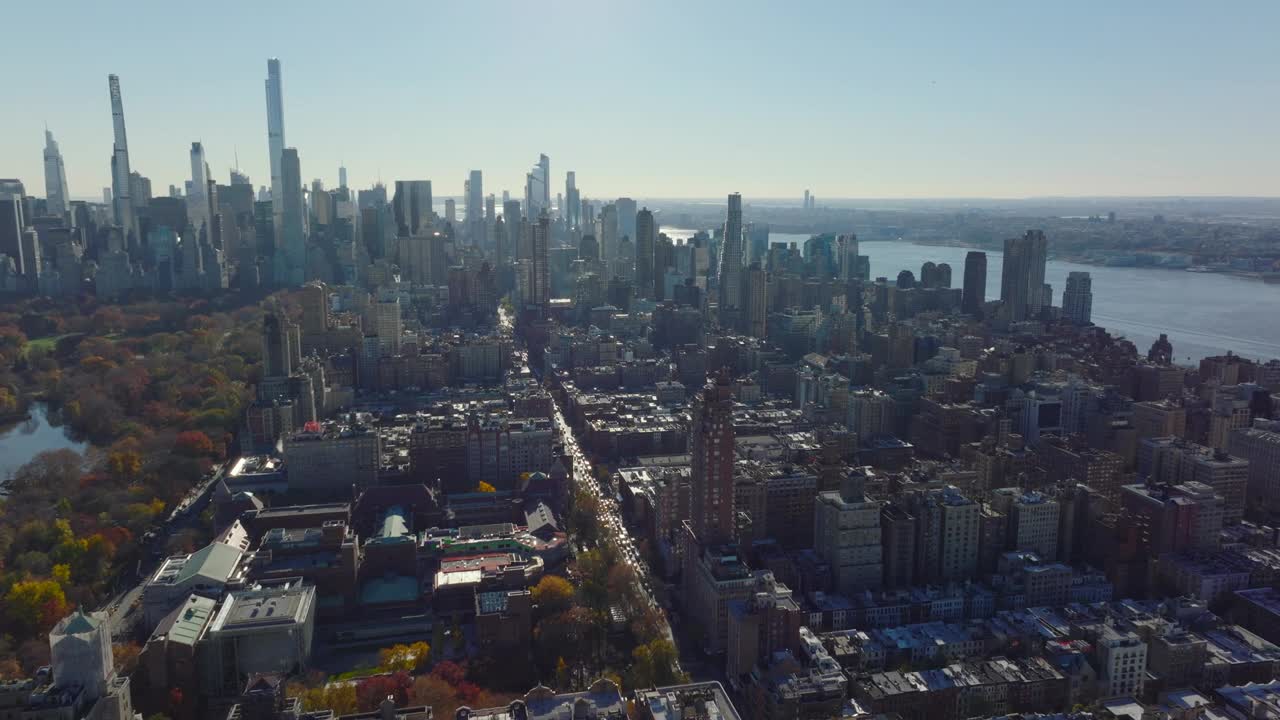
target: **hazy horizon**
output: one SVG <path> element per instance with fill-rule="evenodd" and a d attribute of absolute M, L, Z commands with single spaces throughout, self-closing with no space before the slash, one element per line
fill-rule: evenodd
<path fill-rule="evenodd" d="M 110 183 L 111 125 L 106 74 L 120 75 L 133 169 L 151 178 L 155 195 L 189 178 L 189 143 L 202 140 L 214 178 L 224 183 L 236 161 L 258 187 L 268 184 L 264 86 L 267 57 L 281 58 L 287 144 L 298 149 L 305 183 L 317 178 L 334 188 L 340 163 L 356 189 L 403 179 L 431 179 L 437 196 L 459 196 L 468 170 L 483 170 L 486 193 L 522 195 L 524 174 L 543 152 L 551 157 L 554 194 L 572 169 L 585 196 L 711 201 L 735 190 L 759 201 L 798 198 L 809 188 L 819 200 L 1007 200 L 1122 198 L 1273 198 L 1280 194 L 1280 81 L 1270 51 L 1280 5 L 1254 1 L 1220 9 L 1187 3 L 1132 7 L 1093 2 L 1054 7 L 1016 5 L 978 10 L 941 4 L 911 15 L 888 4 L 650 3 L 634 7 L 580 2 L 444 7 L 392 2 L 372 10 L 327 1 L 289 7 L 230 0 L 200 15 L 174 14 L 172 5 L 145 1 L 122 6 L 58 2 L 16 5 L 6 17 L 16 27 L 47 29 L 55 17 L 58 31 L 15 33 L 3 51 L 11 66 L 35 69 L 10 76 L 11 112 L 0 115 L 0 176 L 20 178 L 32 194 L 43 195 L 43 133 L 46 123 L 61 146 L 72 197 L 97 199 Z"/>

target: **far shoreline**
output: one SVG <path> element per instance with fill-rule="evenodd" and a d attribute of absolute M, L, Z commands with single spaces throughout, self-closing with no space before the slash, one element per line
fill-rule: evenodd
<path fill-rule="evenodd" d="M 1082 257 L 1071 255 L 1052 254 L 1048 257 L 1049 261 L 1065 262 L 1092 267 L 1124 269 L 1147 269 L 1174 272 L 1191 272 L 1187 267 L 1172 267 L 1157 265 L 1108 265 Z M 961 249 L 979 250 L 985 252 L 1002 252 L 1002 250 L 959 241 L 906 240 L 908 244 L 926 247 L 947 247 Z M 1258 271 L 1244 271 L 1224 269 L 1210 269 L 1193 274 L 1208 274 L 1225 276 L 1271 284 Z M 893 240 L 887 241 L 866 241 L 869 242 L 900 242 Z"/>

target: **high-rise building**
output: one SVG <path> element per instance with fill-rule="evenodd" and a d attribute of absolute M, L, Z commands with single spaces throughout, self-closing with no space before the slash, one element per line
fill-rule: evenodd
<path fill-rule="evenodd" d="M 941 525 L 939 577 L 946 581 L 964 581 L 973 577 L 977 570 L 980 527 L 981 505 L 965 497 L 956 488 L 950 487 L 940 494 Z"/>
<path fill-rule="evenodd" d="M 624 197 L 616 199 L 615 204 L 617 210 L 619 238 L 626 237 L 635 242 L 637 235 L 637 202 L 630 198 Z"/>
<path fill-rule="evenodd" d="M 285 147 L 285 130 L 283 112 L 281 62 L 276 58 L 269 58 L 267 62 L 268 75 L 265 81 L 268 132 L 269 160 L 271 183 L 273 222 L 276 238 L 283 238 L 283 225 L 284 209 L 282 175 L 283 154 Z"/>
<path fill-rule="evenodd" d="M 139 241 L 139 230 L 136 215 L 136 211 L 131 194 L 130 167 L 125 123 L 119 77 L 113 74 L 109 76 L 109 89 L 112 109 L 114 132 L 114 148 L 112 162 L 112 201 L 116 224 L 120 225 L 126 237 L 126 245 L 131 246 Z"/>
<path fill-rule="evenodd" d="M 550 257 L 549 253 L 550 231 L 550 218 L 547 210 L 543 210 L 540 214 L 536 223 L 531 226 L 532 268 L 532 302 L 540 308 L 542 312 L 546 312 L 550 302 Z"/>
<path fill-rule="evenodd" d="M 521 206 L 519 200 L 505 200 L 503 204 L 503 223 L 506 234 L 505 243 L 502 247 L 496 249 L 496 257 L 500 265 L 515 259 L 519 248 L 522 223 Z"/>
<path fill-rule="evenodd" d="M 392 203 L 398 237 L 406 237 L 424 234 L 423 229 L 429 230 L 432 225 L 432 188 L 430 180 L 413 180 L 409 181 L 396 181 Z"/>
<path fill-rule="evenodd" d="M 1131 423 L 1135 431 L 1136 440 L 1140 441 L 1145 438 L 1166 437 L 1183 438 L 1186 434 L 1186 406 L 1166 399 L 1161 400 L 1135 402 L 1132 406 L 1132 418 Z"/>
<path fill-rule="evenodd" d="M 21 196 L 15 193 L 8 193 L 0 192 L 0 255 L 7 255 L 13 259 L 17 273 L 21 275 L 27 273 L 26 265 L 30 264 L 31 259 L 25 256 L 22 240 L 25 226 L 23 214 Z"/>
<path fill-rule="evenodd" d="M 872 591 L 880 589 L 883 583 L 883 559 L 880 503 L 867 500 L 864 495 L 864 476 L 855 468 L 842 479 L 840 490 L 819 493 L 815 506 L 814 535 L 814 550 L 830 566 L 834 591 L 846 596 L 851 597 L 868 590 Z"/>
<path fill-rule="evenodd" d="M 1067 276 L 1066 287 L 1062 298 L 1063 317 L 1068 320 L 1078 325 L 1091 325 L 1092 292 L 1091 287 L 1091 277 L 1089 272 L 1073 271 Z"/>
<path fill-rule="evenodd" d="M 1002 273 L 1001 298 L 1007 318 L 1011 322 L 1038 318 L 1041 314 L 1045 289 L 1044 277 L 1047 260 L 1047 242 L 1043 231 L 1028 230 L 1022 238 L 1010 238 L 1005 241 Z"/>
<path fill-rule="evenodd" d="M 304 286 L 300 294 L 302 308 L 301 331 L 305 347 L 313 347 L 324 342 L 324 335 L 328 332 L 330 319 L 328 288 L 322 283 L 313 281 Z"/>
<path fill-rule="evenodd" d="M 525 202 L 526 216 L 531 219 L 539 217 L 540 213 L 545 210 L 549 213 L 551 209 L 550 192 L 550 172 L 549 159 L 547 155 L 541 154 L 538 164 L 526 175 Z"/>
<path fill-rule="evenodd" d="M 580 230 L 582 221 L 581 202 L 579 191 L 576 185 L 576 174 L 573 170 L 566 173 L 566 189 L 564 197 L 565 206 L 562 210 L 568 226 L 571 231 Z"/>
<path fill-rule="evenodd" d="M 765 339 L 767 335 L 768 299 L 768 276 L 760 262 L 753 262 L 746 271 L 746 278 L 747 286 L 745 295 L 747 304 L 746 317 L 746 332 L 753 337 Z"/>
<path fill-rule="evenodd" d="M 1008 517 L 1008 546 L 1015 550 L 1036 552 L 1042 560 L 1049 561 L 1056 559 L 1058 547 L 1059 514 L 1060 509 L 1058 502 L 1039 492 L 1023 490 L 1019 488 L 1001 488 L 993 491 L 992 501 L 996 509 Z"/>
<path fill-rule="evenodd" d="M 1248 507 L 1261 517 L 1272 518 L 1280 515 L 1280 433 L 1260 428 L 1243 428 L 1232 430 L 1228 447 L 1231 454 L 1248 462 L 1246 493 Z"/>
<path fill-rule="evenodd" d="M 1194 481 L 1210 486 L 1224 499 L 1224 524 L 1231 525 L 1239 522 L 1243 518 L 1246 502 L 1246 490 L 1250 469 L 1249 461 L 1220 450 L 1216 450 L 1170 437 L 1142 439 L 1138 448 L 1138 475 L 1147 477 L 1149 481 L 1178 484 Z"/>
<path fill-rule="evenodd" d="M 734 477 L 735 434 L 732 419 L 733 389 L 728 373 L 722 372 L 705 384 L 702 390 L 694 399 L 691 410 L 690 442 L 691 446 L 691 526 L 698 540 L 705 545 L 731 542 L 735 536 Z"/>
<path fill-rule="evenodd" d="M 347 168 L 344 166 L 340 166 L 338 171 L 339 177 L 339 188 L 344 190 L 348 188 L 347 181 Z"/>
<path fill-rule="evenodd" d="M 1121 488 L 1120 500 L 1138 529 L 1138 539 L 1141 549 L 1153 557 L 1172 552 L 1216 550 L 1220 545 L 1220 533 L 1223 525 L 1224 505 L 1223 498 L 1206 485 L 1196 482 L 1182 484 L 1126 485 Z"/>
<path fill-rule="evenodd" d="M 44 151 L 44 166 L 47 213 L 53 216 L 60 217 L 66 216 L 69 206 L 69 194 L 63 160 L 58 144 L 50 131 L 46 130 L 46 145 Z"/>
<path fill-rule="evenodd" d="M 743 236 L 741 195 L 737 193 L 728 195 L 728 207 L 723 239 L 720 250 L 719 265 L 719 292 L 718 297 L 720 325 L 726 328 L 736 328 L 740 325 L 743 306 L 742 290 L 743 280 Z"/>
<path fill-rule="evenodd" d="M 858 279 L 857 262 L 859 248 L 857 236 L 853 233 L 838 235 L 837 242 L 839 247 L 840 267 L 840 280 L 846 284 L 850 281 Z"/>
<path fill-rule="evenodd" d="M 482 172 L 478 170 L 471 170 L 466 185 L 466 198 L 465 221 L 469 242 L 473 245 L 481 245 L 485 234 L 484 196 Z"/>
<path fill-rule="evenodd" d="M 292 358 L 289 346 L 289 331 L 287 323 L 278 315 L 270 312 L 264 319 L 263 328 L 263 366 L 262 375 L 267 378 L 286 377 L 292 373 Z"/>
<path fill-rule="evenodd" d="M 294 287 L 303 284 L 305 276 L 306 251 L 305 210 L 299 158 L 297 148 L 285 148 L 281 157 L 280 200 L 279 205 L 283 212 L 281 219 L 281 234 L 277 236 L 274 260 L 274 270 L 276 285 Z"/>
<path fill-rule="evenodd" d="M 378 337 L 381 356 L 394 356 L 400 354 L 402 329 L 401 308 L 398 295 L 379 298 L 377 302 L 372 304 L 373 326 L 374 334 Z"/>
<path fill-rule="evenodd" d="M 657 284 L 662 280 L 655 275 L 655 253 L 657 238 L 657 228 L 653 214 L 647 207 L 638 212 L 635 221 L 636 230 L 635 243 L 636 252 L 635 265 L 635 273 L 637 296 L 645 298 L 656 298 L 661 295 Z"/>
<path fill-rule="evenodd" d="M 617 256 L 619 240 L 618 228 L 619 224 L 616 205 L 611 203 L 602 208 L 600 214 L 600 229 L 597 235 L 600 242 L 600 257 L 606 264 L 610 264 Z"/>
<path fill-rule="evenodd" d="M 962 301 L 962 309 L 964 313 L 976 317 L 981 317 L 985 300 L 987 277 L 987 260 L 986 253 L 981 251 L 969 251 L 966 255 L 964 267 L 964 279 Z"/>
<path fill-rule="evenodd" d="M 211 212 L 208 194 L 209 177 L 207 164 L 202 143 L 197 141 L 192 143 L 190 152 L 191 174 L 191 188 L 186 198 L 188 220 L 198 234 L 203 228 L 207 232 L 211 231 Z"/>
<path fill-rule="evenodd" d="M 456 212 L 456 204 L 454 198 L 448 198 L 445 202 L 445 207 L 444 222 L 450 225 L 456 225 L 457 221 Z"/>

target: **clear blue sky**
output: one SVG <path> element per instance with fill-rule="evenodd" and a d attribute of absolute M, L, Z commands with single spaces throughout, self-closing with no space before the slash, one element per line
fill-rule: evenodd
<path fill-rule="evenodd" d="M 1040 195 L 1280 194 L 1280 2 L 1081 2 L 901 3 L 744 1 L 356 2 L 53 2 L 8 2 L 0 65 L 7 68 L 0 118 L 0 177 L 18 176 L 34 194 L 43 194 L 41 151 L 46 121 L 62 145 L 72 196 L 97 197 L 108 184 L 112 137 L 106 75 L 121 75 L 133 167 L 152 178 L 157 193 L 189 177 L 189 142 L 203 140 L 216 179 L 226 182 L 234 151 L 256 185 L 269 184 L 263 82 L 269 55 L 283 60 L 287 144 L 298 147 L 304 176 L 336 186 L 338 164 L 345 161 L 354 187 L 409 178 L 431 178 L 437 195 L 460 193 L 468 169 L 484 170 L 486 192 L 518 191 L 540 151 L 550 155 L 557 190 L 571 168 L 588 197 L 717 197 L 738 189 L 751 198 L 799 196 L 806 187 L 822 197 L 1018 197 Z"/>

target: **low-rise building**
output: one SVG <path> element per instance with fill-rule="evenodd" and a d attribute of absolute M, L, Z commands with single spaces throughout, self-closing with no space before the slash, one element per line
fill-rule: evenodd
<path fill-rule="evenodd" d="M 221 697 L 238 693 L 248 675 L 258 673 L 278 673 L 293 675 L 305 672 L 310 659 L 316 609 L 315 588 L 294 579 L 274 584 L 263 584 L 228 593 L 210 621 L 200 648 L 201 691 L 211 697 Z"/>

